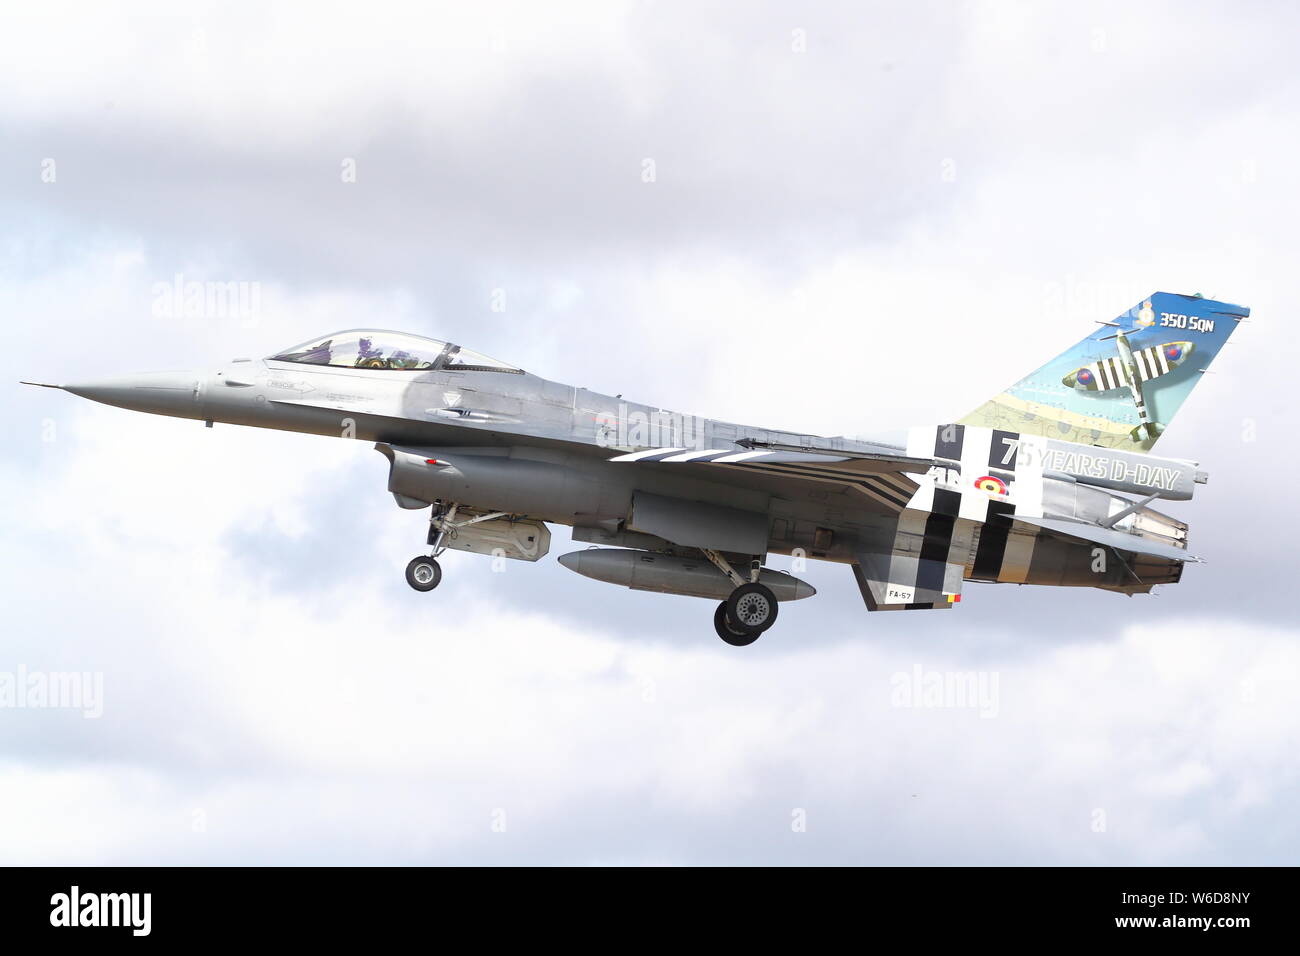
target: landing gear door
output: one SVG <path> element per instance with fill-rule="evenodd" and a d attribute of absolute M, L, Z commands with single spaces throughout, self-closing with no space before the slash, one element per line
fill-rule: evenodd
<path fill-rule="evenodd" d="M 531 519 L 512 519 L 502 517 L 473 522 L 457 529 L 454 533 L 443 538 L 443 544 L 449 549 L 526 561 L 535 562 L 548 553 L 550 545 L 550 531 L 543 522 Z"/>

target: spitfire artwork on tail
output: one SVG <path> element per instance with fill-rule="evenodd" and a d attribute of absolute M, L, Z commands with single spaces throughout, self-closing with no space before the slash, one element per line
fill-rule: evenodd
<path fill-rule="evenodd" d="M 427 551 L 410 560 L 405 579 L 416 591 L 432 591 L 443 577 L 437 558 L 448 548 L 531 562 L 549 553 L 551 524 L 571 526 L 573 540 L 589 547 L 560 556 L 561 565 L 589 578 L 635 589 L 713 599 L 715 632 L 730 645 L 749 645 L 775 622 L 780 603 L 812 597 L 814 586 L 765 564 L 772 553 L 850 565 L 869 611 L 949 608 L 960 602 L 965 581 L 1089 587 L 1133 595 L 1179 579 L 1187 562 L 1187 525 L 1148 506 L 1157 499 L 1187 500 L 1206 478 L 1195 462 L 1151 456 L 1148 452 L 1249 309 L 1198 297 L 1158 292 L 955 423 L 911 430 L 906 446 L 793 433 L 683 415 L 547 380 L 467 348 L 421 336 L 362 328 L 318 337 L 259 361 L 236 359 L 214 372 L 171 372 L 52 387 L 107 404 L 167 416 L 370 440 L 388 461 L 387 489 L 401 508 L 428 511 Z"/>
<path fill-rule="evenodd" d="M 1190 341 L 1168 342 L 1133 351 L 1126 333 L 1122 329 L 1109 338 L 1115 339 L 1118 355 L 1114 357 L 1104 358 L 1073 371 L 1062 380 L 1066 386 L 1092 392 L 1127 388 L 1132 396 L 1134 406 L 1140 421 L 1129 433 L 1135 442 L 1148 438 L 1154 440 L 1164 426 L 1150 420 L 1141 384 L 1166 374 L 1178 367 L 1192 354 L 1196 344 Z"/>

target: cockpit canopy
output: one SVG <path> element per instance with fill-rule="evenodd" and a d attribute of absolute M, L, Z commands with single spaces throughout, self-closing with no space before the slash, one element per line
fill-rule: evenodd
<path fill-rule="evenodd" d="M 322 366 L 402 371 L 422 371 L 444 369 L 463 371 L 489 371 L 521 374 L 522 370 L 498 361 L 480 353 L 449 343 L 409 334 L 376 330 L 348 330 L 312 340 L 272 356 L 270 360 Z"/>

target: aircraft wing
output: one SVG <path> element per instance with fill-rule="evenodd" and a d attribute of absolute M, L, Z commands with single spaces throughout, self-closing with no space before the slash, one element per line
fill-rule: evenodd
<path fill-rule="evenodd" d="M 697 469 L 726 468 L 757 477 L 764 476 L 784 484 L 821 483 L 860 493 L 885 510 L 901 513 L 917 489 L 917 483 L 907 475 L 924 473 L 935 464 L 933 458 L 916 458 L 886 446 L 856 450 L 824 448 L 808 445 L 761 444 L 748 441 L 737 448 L 688 449 L 684 448 L 653 448 L 615 455 L 610 461 Z"/>

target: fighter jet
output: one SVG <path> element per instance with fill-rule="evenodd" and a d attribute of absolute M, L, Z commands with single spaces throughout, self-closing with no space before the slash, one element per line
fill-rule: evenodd
<path fill-rule="evenodd" d="M 1186 524 L 1149 507 L 1156 499 L 1187 500 L 1207 478 L 1194 461 L 1154 457 L 1149 449 L 1249 309 L 1196 296 L 1157 293 L 956 422 L 911 429 L 906 445 L 800 434 L 689 416 L 548 380 L 459 345 L 407 333 L 358 328 L 315 338 L 261 360 L 235 359 L 214 372 L 169 372 L 51 387 L 122 408 L 168 416 L 366 440 L 388 460 L 387 488 L 400 508 L 428 511 L 427 548 L 407 563 L 406 580 L 416 591 L 431 592 L 443 579 L 438 557 L 450 549 L 536 562 L 550 551 L 550 525 L 568 525 L 581 548 L 558 558 L 564 567 L 603 583 L 715 600 L 714 629 L 728 645 L 748 646 L 775 623 L 781 603 L 814 596 L 813 585 L 767 565 L 770 555 L 793 555 L 798 574 L 809 559 L 851 566 L 868 611 L 952 608 L 961 600 L 965 581 L 1088 587 L 1132 595 L 1179 580 L 1188 561 Z M 1198 368 L 1182 362 L 1195 351 Z"/>

